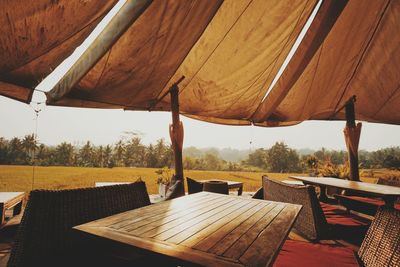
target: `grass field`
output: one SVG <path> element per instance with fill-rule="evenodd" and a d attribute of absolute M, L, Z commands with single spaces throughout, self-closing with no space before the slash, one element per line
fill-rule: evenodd
<path fill-rule="evenodd" d="M 32 166 L 3 166 L 0 166 L 0 191 L 23 191 L 27 192 L 32 189 L 63 189 L 85 187 L 90 187 L 94 186 L 95 182 L 117 182 L 134 181 L 140 178 L 145 182 L 149 193 L 153 194 L 158 192 L 157 179 L 158 175 L 155 173 L 159 169 L 151 168 L 127 168 L 123 167 L 119 168 L 92 168 L 70 167 L 37 167 L 33 170 Z M 185 176 L 197 179 L 223 179 L 244 182 L 244 191 L 256 191 L 261 185 L 261 177 L 265 174 L 280 179 L 286 179 L 290 174 L 276 174 L 256 172 L 233 172 L 188 170 L 184 172 Z"/>
<path fill-rule="evenodd" d="M 8 166 L 2 165 L 0 168 L 0 191 L 23 191 L 27 192 L 33 189 L 65 189 L 85 187 L 90 187 L 94 186 L 95 182 L 119 182 L 134 181 L 140 178 L 145 182 L 149 193 L 154 194 L 158 192 L 156 169 L 152 168 L 97 168 L 65 167 L 45 167 L 19 166 Z M 196 179 L 220 179 L 244 182 L 244 191 L 256 191 L 261 185 L 261 177 L 265 174 L 269 176 L 280 180 L 287 179 L 291 175 L 296 175 L 293 173 L 278 173 L 256 172 L 234 172 L 212 171 L 204 171 L 188 170 L 184 172 L 184 175 Z M 370 182 L 374 182 L 375 178 L 362 176 L 362 180 Z"/>

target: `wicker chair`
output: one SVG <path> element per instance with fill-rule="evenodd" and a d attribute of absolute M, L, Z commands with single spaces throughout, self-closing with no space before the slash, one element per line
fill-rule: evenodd
<path fill-rule="evenodd" d="M 217 181 L 208 181 L 203 184 L 203 191 L 212 192 L 217 193 L 224 194 L 228 195 L 229 193 L 228 183 L 227 182 Z"/>
<path fill-rule="evenodd" d="M 358 252 L 358 255 L 365 267 L 396 266 L 400 266 L 400 211 L 392 208 L 384 207 L 380 207 L 377 212 L 375 218 L 370 226 Z"/>
<path fill-rule="evenodd" d="M 264 199 L 264 194 L 263 187 L 260 187 L 255 193 L 252 197 L 254 199 L 260 199 L 260 200 Z"/>
<path fill-rule="evenodd" d="M 293 185 L 284 183 L 264 177 L 263 178 L 264 199 L 269 200 L 303 205 L 303 207 L 295 223 L 294 228 L 300 233 L 310 240 L 327 239 L 345 236 L 349 234 L 349 232 L 355 237 L 363 237 L 368 226 L 368 222 L 354 215 L 346 214 L 342 210 L 337 210 L 330 205 L 324 204 L 324 211 L 318 200 L 313 186 L 305 186 Z"/>
<path fill-rule="evenodd" d="M 191 194 L 197 193 L 203 191 L 203 184 L 195 180 L 188 177 L 186 177 L 187 181 L 188 193 Z"/>
<path fill-rule="evenodd" d="M 174 184 L 167 189 L 165 200 L 170 200 L 183 196 L 182 193 L 182 191 L 184 195 L 184 191 L 182 187 L 183 187 L 183 183 L 180 181 L 176 181 L 175 184 Z"/>
<path fill-rule="evenodd" d="M 77 240 L 72 227 L 81 224 L 118 213 L 148 205 L 150 201 L 144 181 L 130 184 L 118 185 L 90 188 L 67 190 L 54 191 L 46 190 L 33 190 L 30 194 L 10 257 L 7 267 L 34 266 L 77 266 L 75 259 L 78 247 Z M 81 258 L 78 262 L 82 263 Z"/>
<path fill-rule="evenodd" d="M 400 211 L 386 207 L 380 207 L 375 218 L 370 226 L 358 252 L 355 254 L 352 249 L 305 242 L 287 240 L 283 246 L 273 266 L 275 267 L 320 266 L 354 266 L 375 267 L 400 266 Z"/>

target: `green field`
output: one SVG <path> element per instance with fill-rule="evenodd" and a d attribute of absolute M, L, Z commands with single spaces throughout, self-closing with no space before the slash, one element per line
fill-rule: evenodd
<path fill-rule="evenodd" d="M 3 166 L 0 166 L 0 191 L 23 191 L 27 192 L 33 189 L 64 189 L 94 186 L 95 182 L 119 182 L 134 181 L 140 178 L 145 181 L 149 193 L 153 194 L 158 192 L 157 179 L 158 175 L 155 173 L 159 169 L 151 168 L 127 168 L 123 167 L 113 168 L 93 168 L 71 167 L 45 167 L 19 166 Z M 261 177 L 265 174 L 278 179 L 286 179 L 290 174 L 278 174 L 255 172 L 235 172 L 213 171 L 203 171 L 189 170 L 184 172 L 184 175 L 196 179 L 221 179 L 239 181 L 244 183 L 244 191 L 256 191 L 261 185 Z"/>
<path fill-rule="evenodd" d="M 28 192 L 33 189 L 65 189 L 85 187 L 93 187 L 96 182 L 118 182 L 135 181 L 140 178 L 145 181 L 149 193 L 154 194 L 158 192 L 157 179 L 158 175 L 155 172 L 159 169 L 151 168 L 127 168 L 123 167 L 113 168 L 93 168 L 71 167 L 45 167 L 19 166 L 10 166 L 0 165 L 0 191 L 23 191 Z M 212 171 L 204 171 L 188 170 L 184 172 L 184 175 L 196 179 L 222 179 L 244 182 L 244 191 L 255 192 L 261 185 L 261 177 L 265 174 L 273 178 L 281 180 L 288 179 L 288 176 L 297 174 L 291 173 L 244 172 Z M 363 175 L 362 180 L 370 182 L 374 182 L 375 178 L 365 177 Z"/>

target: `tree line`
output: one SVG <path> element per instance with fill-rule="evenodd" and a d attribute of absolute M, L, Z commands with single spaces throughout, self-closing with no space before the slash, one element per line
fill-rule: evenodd
<path fill-rule="evenodd" d="M 126 140 L 120 140 L 113 145 L 97 146 L 88 141 L 82 146 L 75 146 L 67 142 L 63 142 L 55 146 L 48 146 L 37 142 L 33 134 L 21 138 L 15 137 L 8 140 L 0 136 L 0 164 L 17 165 L 62 166 L 101 167 L 150 167 L 154 168 L 173 167 L 174 163 L 173 151 L 171 144 L 162 139 L 157 140 L 154 144 L 144 145 L 140 137 L 134 136 Z M 184 151 L 183 165 L 185 169 L 198 170 L 246 171 L 293 172 L 307 172 L 318 174 L 335 175 L 339 176 L 346 172 L 347 151 L 328 150 L 323 148 L 310 154 L 300 155 L 296 150 L 289 147 L 283 142 L 276 142 L 271 148 L 261 148 L 249 153 L 243 161 L 229 161 L 222 159 L 217 149 L 210 149 L 203 153 L 192 147 Z M 390 147 L 371 152 L 359 150 L 359 162 L 361 168 L 381 168 L 400 169 L 400 147 Z"/>
<path fill-rule="evenodd" d="M 321 174 L 321 172 L 327 172 L 325 176 L 338 176 L 338 173 L 347 172 L 349 167 L 346 165 L 348 161 L 348 155 L 347 151 L 328 150 L 323 148 L 311 154 L 300 155 L 296 150 L 290 148 L 283 142 L 276 142 L 271 148 L 267 149 L 261 148 L 249 154 L 248 158 L 242 163 L 249 165 L 258 167 L 271 172 L 292 172 L 305 171 L 312 172 L 316 174 Z M 366 169 L 377 168 L 400 169 L 400 147 L 390 147 L 371 152 L 363 150 L 359 150 L 359 166 Z"/>
<path fill-rule="evenodd" d="M 143 144 L 140 137 L 133 137 L 126 141 L 120 140 L 115 145 L 97 146 L 93 145 L 89 140 L 81 147 L 74 146 L 70 143 L 64 142 L 55 146 L 49 146 L 37 143 L 33 134 L 21 138 L 15 137 L 9 140 L 0 137 L 0 164 L 19 165 L 62 166 L 99 167 L 150 167 L 159 168 L 172 166 L 173 162 L 173 151 L 170 144 L 166 143 L 163 139 L 159 139 L 155 144 L 151 144 L 147 146 Z"/>

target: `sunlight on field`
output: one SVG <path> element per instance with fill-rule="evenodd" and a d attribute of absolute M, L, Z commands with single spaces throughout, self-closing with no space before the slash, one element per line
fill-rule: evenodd
<path fill-rule="evenodd" d="M 0 166 L 0 191 L 29 191 L 32 189 L 63 189 L 85 187 L 91 187 L 95 185 L 95 182 L 123 182 L 136 181 L 139 177 L 145 182 L 149 193 L 153 194 L 158 192 L 156 168 L 92 168 L 70 167 L 41 167 L 23 166 Z M 189 170 L 184 172 L 186 177 L 190 177 L 196 179 L 222 179 L 244 182 L 244 191 L 256 191 L 261 185 L 261 177 L 265 174 L 278 179 L 287 179 L 290 174 L 285 174 L 253 172 L 235 172 L 213 171 L 205 171 Z M 34 181 L 33 177 L 34 172 Z"/>
<path fill-rule="evenodd" d="M 93 168 L 71 167 L 45 167 L 19 166 L 0 166 L 0 191 L 23 191 L 27 192 L 33 189 L 65 189 L 85 187 L 93 187 L 96 182 L 126 182 L 135 181 L 140 178 L 145 182 L 149 193 L 154 194 L 158 192 L 156 168 Z M 244 182 L 244 191 L 255 192 L 261 185 L 261 179 L 262 175 L 267 175 L 270 177 L 281 180 L 287 179 L 291 175 L 300 175 L 293 173 L 271 173 L 263 172 L 207 171 L 189 170 L 184 172 L 185 177 L 190 177 L 196 179 L 220 179 Z M 376 177 L 368 177 L 368 172 L 361 172 L 362 180 L 366 182 L 375 182 Z M 374 174 L 384 174 L 386 171 L 381 171 Z"/>

